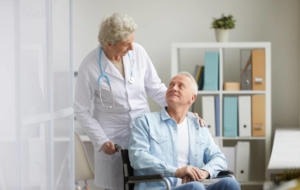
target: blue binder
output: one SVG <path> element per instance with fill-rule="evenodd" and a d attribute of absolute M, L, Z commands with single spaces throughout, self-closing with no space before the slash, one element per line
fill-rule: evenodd
<path fill-rule="evenodd" d="M 219 100 L 219 96 L 215 96 L 215 118 L 216 132 L 216 136 L 220 136 L 220 114 L 219 116 L 220 112 L 220 109 L 219 102 L 220 104 Z"/>
<path fill-rule="evenodd" d="M 205 52 L 205 61 L 204 66 L 205 64 L 204 77 L 204 90 L 209 91 L 215 91 L 219 90 L 219 53 L 217 52 Z"/>
<path fill-rule="evenodd" d="M 238 101 L 237 97 L 224 97 L 224 102 L 223 121 L 223 136 L 226 137 L 234 137 L 238 136 Z"/>

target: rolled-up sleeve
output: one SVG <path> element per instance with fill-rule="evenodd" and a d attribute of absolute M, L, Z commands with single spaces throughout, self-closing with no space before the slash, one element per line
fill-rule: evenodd
<path fill-rule="evenodd" d="M 203 161 L 205 165 L 201 168 L 209 172 L 210 176 L 210 178 L 215 178 L 218 174 L 220 171 L 228 169 L 227 168 L 227 163 L 226 159 L 224 155 L 220 150 L 220 149 L 215 143 L 210 133 L 209 132 L 207 133 L 208 139 L 206 143 L 206 147 L 204 153 L 204 159 Z"/>

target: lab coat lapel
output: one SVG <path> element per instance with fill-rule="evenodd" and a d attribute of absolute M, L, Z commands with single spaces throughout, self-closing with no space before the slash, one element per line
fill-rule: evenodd
<path fill-rule="evenodd" d="M 103 52 L 102 54 L 102 62 L 105 73 L 106 73 L 113 76 L 118 78 L 122 80 L 124 80 L 123 76 L 121 74 L 109 60 Z"/>
<path fill-rule="evenodd" d="M 130 77 L 132 71 L 133 77 L 134 75 L 135 67 L 134 69 L 135 60 L 136 59 L 132 58 L 132 54 L 131 53 L 129 57 L 128 54 L 127 55 L 123 57 L 124 65 L 125 77 L 126 81 L 128 81 Z"/>

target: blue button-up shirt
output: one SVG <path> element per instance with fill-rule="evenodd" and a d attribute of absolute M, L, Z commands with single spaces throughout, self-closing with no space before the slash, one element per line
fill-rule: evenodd
<path fill-rule="evenodd" d="M 175 187 L 177 183 L 177 178 L 174 176 L 175 172 L 178 168 L 178 134 L 177 124 L 175 120 L 170 117 L 165 109 L 161 109 L 163 110 L 160 112 L 147 113 L 135 119 L 132 128 L 132 135 L 129 144 L 129 157 L 131 162 L 131 166 L 135 169 L 135 175 L 142 175 L 163 174 L 169 180 L 172 187 Z M 187 113 L 187 121 L 189 133 L 189 164 L 205 170 L 209 172 L 211 178 L 215 178 L 220 171 L 227 169 L 227 163 L 224 155 L 214 141 L 209 131 L 206 127 L 201 127 L 197 118 L 191 113 Z M 135 190 L 156 189 L 165 189 L 165 185 L 164 182 L 150 182 L 146 183 L 139 183 L 135 184 Z"/>

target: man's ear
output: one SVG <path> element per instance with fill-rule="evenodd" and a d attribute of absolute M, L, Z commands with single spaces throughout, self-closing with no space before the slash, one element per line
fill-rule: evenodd
<path fill-rule="evenodd" d="M 194 103 L 195 99 L 196 101 L 197 95 L 195 94 L 193 94 L 191 100 L 191 104 Z"/>

